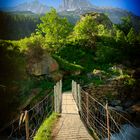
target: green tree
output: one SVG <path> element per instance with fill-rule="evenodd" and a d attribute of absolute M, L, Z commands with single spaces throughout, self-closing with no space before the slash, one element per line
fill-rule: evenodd
<path fill-rule="evenodd" d="M 123 31 L 119 30 L 117 30 L 116 33 L 116 41 L 120 43 L 124 43 L 125 41 L 125 35 Z"/>
<path fill-rule="evenodd" d="M 104 25 L 100 24 L 99 26 L 98 24 L 98 35 L 105 35 L 106 33 Z"/>
<path fill-rule="evenodd" d="M 122 20 L 122 22 L 119 26 L 118 24 L 118 28 L 124 32 L 125 34 L 126 35 L 127 35 L 129 31 L 133 26 L 130 16 L 126 17 L 123 17 Z"/>
<path fill-rule="evenodd" d="M 131 28 L 127 36 L 127 39 L 128 43 L 132 45 L 133 44 L 136 42 L 136 34 L 133 28 Z"/>
<path fill-rule="evenodd" d="M 76 27 L 75 25 L 74 30 L 73 35 L 74 35 L 76 39 L 81 40 L 86 40 L 87 42 L 87 46 L 91 48 L 95 47 L 96 37 L 98 30 L 96 22 L 93 20 L 92 16 L 88 15 L 84 17 L 76 24 Z"/>
<path fill-rule="evenodd" d="M 62 43 L 66 38 L 71 31 L 72 30 L 72 26 L 68 21 L 66 18 L 61 18 L 57 13 L 55 9 L 51 9 L 51 11 L 47 13 L 46 14 L 45 16 L 41 17 L 41 23 L 38 25 L 37 34 L 41 34 L 40 33 L 44 35 L 46 39 L 47 42 L 50 43 Z"/>

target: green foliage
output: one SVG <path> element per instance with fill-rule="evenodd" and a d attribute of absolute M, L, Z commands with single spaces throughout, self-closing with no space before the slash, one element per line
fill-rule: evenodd
<path fill-rule="evenodd" d="M 96 60 L 101 63 L 110 63 L 117 62 L 119 58 L 118 59 L 119 54 L 118 50 L 112 47 L 106 46 L 101 46 L 97 48 L 96 55 Z"/>
<path fill-rule="evenodd" d="M 36 47 L 34 46 L 40 46 L 42 48 L 47 48 L 47 46 L 45 44 L 45 40 L 43 36 L 39 35 L 32 34 L 29 38 L 25 38 L 18 41 L 13 41 L 14 43 L 18 45 L 21 52 L 25 52 L 29 50 L 28 49 L 32 46 Z"/>
<path fill-rule="evenodd" d="M 59 63 L 60 69 L 67 71 L 72 71 L 83 70 L 83 67 L 79 65 L 71 63 L 70 63 L 67 61 L 56 55 L 53 55 L 53 56 L 57 61 Z"/>
<path fill-rule="evenodd" d="M 128 87 L 133 87 L 135 85 L 136 81 L 136 80 L 127 74 L 123 74 L 125 75 L 121 75 L 120 78 L 124 79 L 124 85 Z"/>
<path fill-rule="evenodd" d="M 85 58 L 86 52 L 82 50 L 83 49 L 77 46 L 75 46 L 71 44 L 65 44 L 67 45 L 63 47 L 59 50 L 58 55 L 62 57 L 64 59 L 65 59 L 71 63 L 75 63 L 79 64 L 79 62 L 84 56 Z M 71 57 L 72 56 L 74 57 Z"/>
<path fill-rule="evenodd" d="M 101 24 L 99 24 L 98 27 L 98 35 L 103 36 L 101 35 L 106 35 L 107 33 L 105 30 L 105 26 Z"/>
<path fill-rule="evenodd" d="M 0 66 L 1 64 L 0 75 L 1 81 L 7 81 L 8 83 L 11 82 L 12 79 L 17 80 L 21 79 L 19 78 L 26 76 L 24 75 L 25 73 L 24 67 L 25 65 L 25 60 L 22 53 L 20 53 L 20 49 L 19 51 L 18 46 L 15 46 L 12 42 L 8 41 L 0 41 Z"/>
<path fill-rule="evenodd" d="M 133 45 L 136 41 L 136 36 L 135 32 L 133 28 L 132 27 L 127 35 L 127 40 L 129 44 Z"/>
<path fill-rule="evenodd" d="M 66 38 L 68 36 L 72 29 L 72 25 L 70 24 L 66 18 L 61 18 L 57 13 L 55 9 L 51 9 L 51 11 L 47 13 L 46 14 L 45 16 L 41 17 L 41 23 L 38 25 L 37 34 L 41 34 L 45 36 L 46 40 L 46 42 L 51 43 L 51 44 L 54 43 L 62 43 Z"/>
<path fill-rule="evenodd" d="M 95 46 L 96 37 L 97 31 L 97 25 L 95 21 L 93 20 L 92 16 L 88 15 L 86 15 L 86 16 L 81 19 L 83 20 L 81 20 L 75 25 L 74 29 L 73 36 L 75 36 L 75 39 L 82 40 L 87 40 L 88 45 L 87 46 L 87 47 L 92 48 L 96 47 Z"/>
<path fill-rule="evenodd" d="M 94 22 L 92 16 L 88 16 L 88 15 L 84 17 L 83 18 L 83 19 L 77 23 L 75 27 L 74 28 L 74 32 L 77 37 L 81 38 L 85 38 L 90 36 L 94 36 L 95 35 L 91 33 L 96 32 L 97 32 L 97 28 L 95 28 L 96 26 L 96 22 Z M 83 36 L 78 36 L 81 35 Z"/>
<path fill-rule="evenodd" d="M 50 140 L 53 138 L 51 136 L 53 127 L 56 122 L 58 118 L 58 114 L 54 113 L 52 113 L 50 117 L 45 119 L 44 121 L 40 127 L 35 135 L 34 140 Z"/>
<path fill-rule="evenodd" d="M 29 37 L 31 34 L 32 33 L 35 31 L 36 27 L 36 26 L 40 21 L 39 22 L 39 17 L 35 15 L 26 14 L 8 13 L 0 12 L 0 39 L 15 40 L 20 39 L 25 37 Z"/>
<path fill-rule="evenodd" d="M 126 40 L 124 32 L 120 30 L 117 30 L 116 33 L 116 42 L 118 42 L 122 44 L 123 43 L 124 45 L 125 41 L 125 38 Z"/>
<path fill-rule="evenodd" d="M 13 112 L 17 110 L 20 101 L 18 99 L 18 94 L 20 91 L 20 85 L 16 84 L 20 81 L 28 79 L 27 78 L 26 72 L 25 69 L 25 60 L 22 53 L 19 52 L 18 46 L 16 46 L 12 43 L 9 41 L 0 41 L 0 67 L 1 65 L 0 72 L 0 91 L 1 95 L 0 102 L 0 115 L 1 113 L 0 120 L 0 126 L 1 126 L 15 116 L 15 112 Z"/>
<path fill-rule="evenodd" d="M 124 35 L 127 35 L 129 31 L 133 26 L 131 19 L 131 17 L 127 16 L 129 17 L 123 17 L 122 19 L 122 23 L 118 25 L 116 26 L 126 34 Z"/>

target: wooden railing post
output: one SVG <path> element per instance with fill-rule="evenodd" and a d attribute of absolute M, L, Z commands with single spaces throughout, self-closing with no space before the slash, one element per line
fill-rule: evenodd
<path fill-rule="evenodd" d="M 26 136 L 26 140 L 29 140 L 29 120 L 28 111 L 26 109 L 24 118 L 25 120 L 25 124 Z"/>
<path fill-rule="evenodd" d="M 76 90 L 75 92 L 76 88 L 76 82 L 74 80 L 73 87 L 73 92 L 74 99 L 75 101 L 75 96 Z"/>
<path fill-rule="evenodd" d="M 58 81 L 56 85 L 57 89 L 56 87 L 57 91 L 56 90 L 57 95 L 57 113 L 59 113 L 60 107 L 60 101 L 59 96 L 60 94 L 59 83 Z"/>
<path fill-rule="evenodd" d="M 57 112 L 57 95 L 56 90 L 56 86 L 54 86 L 54 111 Z"/>
<path fill-rule="evenodd" d="M 75 81 L 75 100 L 77 105 L 78 105 L 77 102 L 77 83 Z"/>
<path fill-rule="evenodd" d="M 106 103 L 106 118 L 107 126 L 108 136 L 108 140 L 110 140 L 110 130 L 109 117 L 108 107 L 108 103 Z"/>
<path fill-rule="evenodd" d="M 79 112 L 81 112 L 81 88 L 79 84 L 77 85 L 78 95 L 78 104 Z"/>
<path fill-rule="evenodd" d="M 58 113 L 62 112 L 61 111 L 61 107 L 62 97 L 62 82 L 60 79 L 59 83 L 58 81 L 54 87 L 54 111 Z"/>
<path fill-rule="evenodd" d="M 60 90 L 60 97 L 59 95 L 60 99 L 60 112 L 61 112 L 62 100 L 62 80 L 60 80 L 60 85 L 59 83 L 60 88 L 59 86 Z"/>
<path fill-rule="evenodd" d="M 74 81 L 72 79 L 72 93 L 74 96 Z"/>
<path fill-rule="evenodd" d="M 87 120 L 87 125 L 89 125 L 89 96 L 87 92 L 86 94 L 86 103 L 87 115 L 87 119 L 86 122 Z"/>

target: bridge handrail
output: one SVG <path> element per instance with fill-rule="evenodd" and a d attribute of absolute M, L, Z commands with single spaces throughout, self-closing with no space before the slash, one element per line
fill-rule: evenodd
<path fill-rule="evenodd" d="M 103 138 L 104 139 L 108 137 L 109 140 L 114 133 L 116 134 L 119 132 L 124 137 L 123 133 L 121 131 L 122 122 L 126 124 L 126 123 L 132 125 L 130 126 L 135 127 L 133 123 L 132 123 L 125 117 L 120 113 L 113 109 L 109 108 L 108 104 L 104 105 L 101 103 L 91 95 L 80 87 L 80 91 L 79 90 L 77 87 L 80 85 L 75 82 L 76 81 L 72 81 L 72 92 L 75 100 L 78 107 L 81 118 L 88 128 L 92 129 L 95 133 L 96 131 L 96 135 L 99 139 Z M 80 96 L 79 93 L 80 92 Z"/>
<path fill-rule="evenodd" d="M 57 91 L 54 92 L 54 94 L 52 94 L 53 92 L 53 90 L 50 90 L 45 97 L 41 101 L 36 104 L 31 108 L 29 110 L 21 111 L 21 113 L 13 120 L 9 123 L 5 125 L 1 130 L 0 128 L 0 132 L 2 132 L 8 129 L 8 130 L 10 129 L 11 130 L 9 135 L 7 139 L 12 138 L 14 137 L 15 139 L 26 138 L 26 140 L 33 139 L 33 135 L 34 136 L 36 131 L 39 127 L 43 120 L 50 115 L 50 113 L 54 111 L 57 112 L 59 111 L 57 109 L 56 111 L 55 105 L 57 105 L 59 104 L 55 102 L 56 100 L 56 94 L 58 93 L 58 88 L 59 89 L 59 95 L 61 95 L 60 93 L 62 93 L 62 81 L 58 81 L 55 86 L 53 87 L 57 89 Z M 59 103 L 61 102 L 60 100 Z M 60 106 L 59 109 L 60 111 Z"/>

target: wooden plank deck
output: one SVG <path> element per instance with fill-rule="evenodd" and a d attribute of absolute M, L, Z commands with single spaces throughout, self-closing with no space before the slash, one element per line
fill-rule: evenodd
<path fill-rule="evenodd" d="M 60 118 L 54 129 L 53 136 L 53 140 L 93 140 L 93 139 L 88 132 L 80 118 L 76 104 L 74 100 L 71 92 L 65 92 L 67 93 L 63 93 L 62 98 L 62 113 Z"/>

